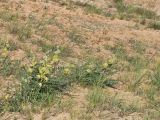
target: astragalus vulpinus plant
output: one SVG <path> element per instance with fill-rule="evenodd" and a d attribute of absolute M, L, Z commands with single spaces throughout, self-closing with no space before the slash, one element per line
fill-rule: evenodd
<path fill-rule="evenodd" d="M 116 73 L 115 69 L 115 65 L 114 67 L 115 62 L 115 58 L 111 58 L 109 59 L 105 62 L 95 61 L 90 61 L 83 63 L 85 64 L 79 65 L 77 66 L 74 74 L 75 76 L 74 80 L 75 78 L 81 85 L 86 86 L 97 86 L 102 87 L 109 86 L 111 87 L 118 82 L 116 81 L 118 80 L 114 80 L 109 77 L 112 75 L 115 71 Z"/>
<path fill-rule="evenodd" d="M 34 58 L 32 59 L 30 64 L 26 67 L 26 71 L 24 75 L 21 78 L 22 83 L 20 88 L 16 94 L 5 101 L 8 105 L 7 108 L 5 103 L 5 109 L 6 111 L 6 107 L 9 111 L 19 111 L 23 109 L 25 105 L 31 104 L 36 105 L 40 104 L 42 105 L 47 103 L 51 103 L 57 94 L 57 93 L 61 93 L 65 91 L 72 83 L 77 83 L 84 86 L 96 86 L 103 87 L 108 86 L 112 87 L 113 85 L 117 83 L 117 81 L 109 78 L 111 74 L 113 74 L 115 69 L 114 66 L 115 61 L 113 58 L 109 59 L 105 62 L 98 62 L 100 61 L 95 62 L 89 61 L 90 62 L 85 62 L 82 64 L 74 64 L 66 63 L 61 59 L 60 58 L 61 52 L 58 48 L 54 53 L 44 57 L 44 59 L 39 61 Z"/>

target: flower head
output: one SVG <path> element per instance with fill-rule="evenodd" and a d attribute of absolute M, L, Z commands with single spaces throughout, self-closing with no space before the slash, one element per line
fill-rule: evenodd
<path fill-rule="evenodd" d="M 7 95 L 6 95 L 3 97 L 7 100 L 9 97 L 8 93 Z"/>
<path fill-rule="evenodd" d="M 114 59 L 109 59 L 108 62 L 109 65 L 112 65 L 114 61 L 112 60 Z"/>
<path fill-rule="evenodd" d="M 48 81 L 48 77 L 45 76 L 44 79 L 46 81 Z"/>
<path fill-rule="evenodd" d="M 27 71 L 30 73 L 34 72 L 33 71 L 33 69 L 29 67 Z"/>
<path fill-rule="evenodd" d="M 96 66 L 94 64 L 90 64 L 89 63 L 88 68 L 92 69 Z"/>
<path fill-rule="evenodd" d="M 39 80 L 41 77 L 41 75 L 36 75 L 36 76 Z"/>
<path fill-rule="evenodd" d="M 69 68 L 65 68 L 64 70 L 64 74 L 68 75 L 68 74 L 72 73 L 71 72 Z"/>
<path fill-rule="evenodd" d="M 58 55 L 54 55 L 52 58 L 52 62 L 55 63 L 59 61 L 59 56 Z"/>
<path fill-rule="evenodd" d="M 42 83 L 37 84 L 41 87 L 42 87 Z"/>
<path fill-rule="evenodd" d="M 3 57 L 6 57 L 8 54 L 8 49 L 6 48 L 4 48 L 2 54 Z"/>
<path fill-rule="evenodd" d="M 106 69 L 108 67 L 108 63 L 107 62 L 102 64 L 102 68 Z"/>
<path fill-rule="evenodd" d="M 86 71 L 87 73 L 91 73 L 92 72 L 91 69 L 87 69 Z"/>

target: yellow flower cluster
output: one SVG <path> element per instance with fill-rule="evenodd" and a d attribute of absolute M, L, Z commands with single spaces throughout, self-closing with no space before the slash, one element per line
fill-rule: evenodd
<path fill-rule="evenodd" d="M 115 61 L 115 57 L 112 57 L 108 59 L 107 58 L 106 62 L 102 63 L 100 66 L 101 69 L 104 70 L 108 68 L 109 66 L 113 65 Z M 86 71 L 87 73 L 91 73 L 95 68 L 96 70 L 96 65 L 92 63 L 91 62 L 88 66 L 87 64 Z"/>
<path fill-rule="evenodd" d="M 4 97 L 5 101 L 6 100 L 10 97 L 9 94 L 6 94 Z"/>
<path fill-rule="evenodd" d="M 71 73 L 71 70 L 69 68 L 65 68 L 64 70 L 64 74 L 67 75 Z"/>
<path fill-rule="evenodd" d="M 39 69 L 39 74 L 36 75 L 36 77 L 42 81 L 48 81 L 48 77 L 47 76 L 50 72 L 49 68 L 50 70 L 50 68 L 46 66 L 43 66 L 39 67 L 38 71 Z"/>
<path fill-rule="evenodd" d="M 56 53 L 52 56 L 51 57 L 45 56 L 44 60 L 40 61 L 41 62 L 36 62 L 35 58 L 34 57 L 31 63 L 28 68 L 28 73 L 32 76 L 36 76 L 36 79 L 40 82 L 39 85 L 40 86 L 42 86 L 42 83 L 48 81 L 49 77 L 52 73 L 54 66 L 60 61 L 58 53 L 59 55 L 60 51 L 59 49 L 59 54 L 56 50 Z"/>
<path fill-rule="evenodd" d="M 8 42 L 6 42 L 4 48 L 1 49 L 0 57 L 0 61 L 1 63 L 4 59 L 5 61 L 6 56 L 7 58 L 9 54 L 9 49 L 8 51 L 9 46 Z"/>
<path fill-rule="evenodd" d="M 7 48 L 5 47 L 2 51 L 2 57 L 7 57 L 9 52 Z"/>
<path fill-rule="evenodd" d="M 91 73 L 92 71 L 95 67 L 96 66 L 92 63 L 88 65 L 86 71 L 87 73 Z"/>
<path fill-rule="evenodd" d="M 65 68 L 64 69 L 64 74 L 67 75 L 71 74 L 71 70 L 76 67 L 75 66 L 74 64 L 66 64 Z"/>
<path fill-rule="evenodd" d="M 113 58 L 110 58 L 105 62 L 102 64 L 102 68 L 105 69 L 109 68 L 108 67 L 108 66 L 113 65 L 115 61 L 115 57 L 111 57 Z"/>
<path fill-rule="evenodd" d="M 102 68 L 104 69 L 108 68 L 108 63 L 106 62 L 102 64 Z"/>
<path fill-rule="evenodd" d="M 9 42 L 7 41 L 2 41 L 4 40 L 0 41 L 0 45 L 4 46 L 3 47 L 2 50 L 2 54 L 0 54 L 4 57 L 6 57 L 8 54 L 9 53 L 8 50 L 10 47 Z"/>
<path fill-rule="evenodd" d="M 33 68 L 36 64 L 37 63 L 35 57 L 34 58 L 33 56 L 32 61 L 27 70 L 28 73 L 32 74 L 33 70 Z"/>

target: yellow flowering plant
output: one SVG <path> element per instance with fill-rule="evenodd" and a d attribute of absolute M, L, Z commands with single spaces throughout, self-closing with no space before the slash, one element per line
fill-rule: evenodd
<path fill-rule="evenodd" d="M 83 62 L 83 64 L 73 64 L 67 63 L 61 60 L 60 57 L 60 50 L 55 51 L 52 55 L 45 56 L 43 60 L 37 61 L 35 57 L 34 56 L 30 63 L 26 68 L 25 75 L 23 73 L 23 78 L 21 78 L 22 83 L 19 91 L 11 101 L 10 98 L 6 97 L 6 100 L 9 101 L 8 105 L 10 109 L 14 109 L 15 105 L 15 102 L 18 107 L 18 109 L 23 108 L 25 104 L 31 103 L 35 104 L 40 103 L 40 104 L 48 102 L 52 102 L 53 98 L 57 92 L 62 92 L 68 88 L 68 86 L 72 85 L 72 83 L 79 83 L 85 86 L 100 86 L 98 87 L 112 86 L 118 82 L 115 80 L 110 79 L 110 75 L 114 74 L 115 68 L 115 61 L 113 60 L 106 60 L 105 62 L 95 61 L 91 61 Z"/>
<path fill-rule="evenodd" d="M 62 91 L 67 88 L 68 85 L 70 85 L 70 79 L 72 70 L 74 67 L 74 65 L 72 64 L 67 64 L 63 65 L 62 63 L 63 63 L 61 59 L 60 58 L 60 50 L 56 50 L 54 54 L 46 56 L 45 56 L 43 60 L 39 61 L 36 60 L 34 56 L 31 62 L 27 67 L 27 76 L 24 81 L 23 79 L 22 87 L 23 85 L 22 93 L 26 92 L 25 93 L 25 95 L 21 95 L 25 97 L 24 101 L 28 100 L 32 102 L 34 101 L 32 100 L 40 101 L 44 99 L 48 99 L 50 98 L 45 96 L 47 95 L 51 95 L 51 96 L 57 92 Z"/>
<path fill-rule="evenodd" d="M 27 70 L 29 74 L 32 78 L 31 79 L 35 81 L 41 82 L 42 83 L 48 81 L 48 80 L 52 73 L 56 65 L 57 66 L 59 61 L 59 57 L 58 55 L 54 55 L 51 57 L 47 57 L 43 60 L 42 60 L 39 62 L 38 62 L 34 60 L 33 59 L 30 65 L 29 65 Z"/>
<path fill-rule="evenodd" d="M 108 86 L 112 86 L 118 82 L 115 80 L 110 79 L 110 74 L 111 76 L 114 72 L 115 67 L 114 69 L 115 60 L 114 60 L 110 58 L 111 59 L 106 60 L 106 62 L 95 61 L 93 62 L 89 61 L 83 64 L 76 67 L 76 71 L 74 72 L 77 72 L 73 75 L 75 75 L 75 79 L 81 84 L 85 86 L 87 85 L 91 86 L 95 85 L 98 86 L 96 85 L 103 87 Z"/>

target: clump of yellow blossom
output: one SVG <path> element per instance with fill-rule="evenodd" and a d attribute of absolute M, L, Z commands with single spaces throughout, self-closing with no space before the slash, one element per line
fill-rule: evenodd
<path fill-rule="evenodd" d="M 9 52 L 8 53 L 8 49 L 5 47 L 4 49 L 3 47 L 2 53 L 2 57 L 7 57 Z"/>
<path fill-rule="evenodd" d="M 68 68 L 64 68 L 64 73 L 65 75 L 69 75 L 71 72 L 72 71 Z"/>
<path fill-rule="evenodd" d="M 66 63 L 65 67 L 64 68 L 64 74 L 67 75 L 71 74 L 72 69 L 76 68 L 75 67 L 75 65 L 74 64 Z"/>
<path fill-rule="evenodd" d="M 104 69 L 108 68 L 108 63 L 106 62 L 102 64 L 102 68 Z"/>
<path fill-rule="evenodd" d="M 51 76 L 54 68 L 60 60 L 59 56 L 60 52 L 60 50 L 57 50 L 54 55 L 50 56 L 44 56 L 44 59 L 38 62 L 37 61 L 34 56 L 33 58 L 30 65 L 29 66 L 27 70 L 30 75 L 32 80 L 37 80 L 39 82 L 39 86 L 41 87 L 43 83 L 43 82 L 47 82 Z M 66 69 L 65 72 L 68 73 L 70 72 Z"/>
<path fill-rule="evenodd" d="M 87 73 L 91 73 L 93 71 L 91 69 L 87 69 L 86 71 Z"/>

